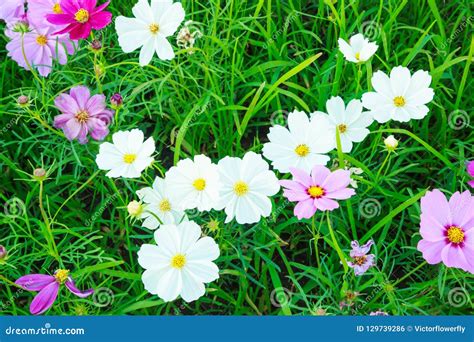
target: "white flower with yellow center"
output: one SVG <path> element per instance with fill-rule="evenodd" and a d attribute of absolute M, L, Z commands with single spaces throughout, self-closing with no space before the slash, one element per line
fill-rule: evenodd
<path fill-rule="evenodd" d="M 329 124 L 328 120 L 322 120 L 318 123 L 312 122 L 304 112 L 295 111 L 288 114 L 288 129 L 282 126 L 278 125 L 271 127 L 268 136 L 269 142 L 264 144 L 263 149 L 263 156 L 272 161 L 272 166 L 279 171 L 285 173 L 289 172 L 290 167 L 301 169 L 309 173 L 315 165 L 326 165 L 330 158 L 325 154 L 334 148 L 334 139 L 329 133 Z"/>
<path fill-rule="evenodd" d="M 326 122 L 324 121 L 329 119 L 329 130 L 334 146 L 336 146 L 336 130 L 339 131 L 342 151 L 345 153 L 351 152 L 353 146 L 353 142 L 362 142 L 370 132 L 367 128 L 373 121 L 372 116 L 366 112 L 362 112 L 363 108 L 360 100 L 351 100 L 346 107 L 341 97 L 331 97 L 326 103 L 327 114 L 322 112 L 316 112 L 311 115 L 311 119 L 312 123 Z"/>
<path fill-rule="evenodd" d="M 144 66 L 149 64 L 155 52 L 161 60 L 170 60 L 174 58 L 175 54 L 172 46 L 166 38 L 173 35 L 184 19 L 185 12 L 180 2 L 175 3 L 171 0 L 151 0 L 151 6 L 148 0 L 139 0 L 132 10 L 135 18 L 129 18 L 122 16 L 117 17 L 115 24 L 119 43 L 122 49 L 126 53 L 130 53 L 141 47 L 139 59 L 140 66 Z"/>
<path fill-rule="evenodd" d="M 195 301 L 206 293 L 204 283 L 209 283 L 219 278 L 219 269 L 213 261 L 218 258 L 220 252 L 218 246 L 211 237 L 201 237 L 201 227 L 190 220 L 177 225 L 163 225 L 155 232 L 154 237 L 157 245 L 146 244 L 142 245 L 138 253 L 138 262 L 145 270 L 142 277 L 145 289 L 152 294 L 156 294 L 165 301 L 172 301 L 179 296 L 187 302 Z"/>
<path fill-rule="evenodd" d="M 113 143 L 106 142 L 101 144 L 99 149 L 99 153 L 96 158 L 96 162 L 100 170 L 110 170 L 106 175 L 112 178 L 120 177 L 129 178 L 137 178 L 141 176 L 141 172 L 153 162 L 154 158 L 150 156 L 155 152 L 155 144 L 152 136 L 145 141 L 143 132 L 137 129 L 129 131 L 121 131 L 114 133 L 112 137 Z"/>
<path fill-rule="evenodd" d="M 420 70 L 411 75 L 409 69 L 405 67 L 399 66 L 392 69 L 390 77 L 381 71 L 377 71 L 372 77 L 371 82 L 375 92 L 369 92 L 362 95 L 362 102 L 364 107 L 369 109 L 375 120 L 381 123 L 385 123 L 391 119 L 400 122 L 406 122 L 412 119 L 421 119 L 425 117 L 429 110 L 426 104 L 430 102 L 434 97 L 434 93 L 433 89 L 429 87 L 431 82 L 431 77 L 427 71 Z"/>
<path fill-rule="evenodd" d="M 194 157 L 194 161 L 188 158 L 180 161 L 173 167 L 168 170 L 165 177 L 165 183 L 172 200 L 179 205 L 181 210 L 197 208 L 200 211 L 208 211 L 214 208 L 217 204 L 219 200 L 219 191 L 220 187 L 218 167 L 206 156 L 202 155 L 198 155 Z"/>
<path fill-rule="evenodd" d="M 269 170 L 269 165 L 260 155 L 253 152 L 247 152 L 242 159 L 233 157 L 226 157 L 219 161 L 218 166 L 222 185 L 220 202 L 217 208 L 220 210 L 225 208 L 225 213 L 227 214 L 226 223 L 231 221 L 235 217 L 238 224 L 248 224 L 258 222 L 261 217 L 268 217 L 271 213 L 272 207 L 272 203 L 269 197 L 274 195 L 279 191 L 280 187 L 277 178 L 273 172 Z"/>
<path fill-rule="evenodd" d="M 165 184 L 164 178 L 156 177 L 152 187 L 149 187 L 141 189 L 136 192 L 141 201 L 142 201 L 146 204 L 141 214 L 140 218 L 144 219 L 142 225 L 149 229 L 156 229 L 162 224 L 178 224 L 183 221 L 188 220 L 184 212 L 178 209 L 179 205 L 171 199 L 169 192 Z"/>
<path fill-rule="evenodd" d="M 378 45 L 366 39 L 363 35 L 359 33 L 351 37 L 348 43 L 340 37 L 338 41 L 339 49 L 343 54 L 347 61 L 358 63 L 364 62 L 370 59 L 374 55 L 378 48 Z"/>

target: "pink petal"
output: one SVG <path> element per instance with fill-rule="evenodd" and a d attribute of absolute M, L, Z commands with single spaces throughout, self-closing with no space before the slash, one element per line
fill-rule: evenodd
<path fill-rule="evenodd" d="M 96 13 L 90 18 L 89 23 L 90 23 L 92 28 L 96 30 L 98 30 L 102 29 L 111 23 L 112 19 L 112 13 L 105 11 L 103 12 Z"/>
<path fill-rule="evenodd" d="M 451 213 L 452 222 L 450 223 L 463 227 L 467 228 L 469 226 L 474 225 L 474 198 L 467 189 L 462 193 L 457 192 L 453 194 L 449 201 L 449 205 Z"/>
<path fill-rule="evenodd" d="M 318 198 L 314 199 L 314 203 L 317 209 L 320 210 L 324 211 L 326 210 L 331 211 L 337 208 L 339 208 L 339 203 L 331 199 L 324 197 L 320 197 L 322 198 Z"/>
<path fill-rule="evenodd" d="M 43 289 L 45 287 L 53 282 L 55 282 L 55 280 L 54 276 L 41 274 L 29 274 L 31 275 L 26 275 L 19 278 L 15 283 L 16 284 L 20 286 L 24 289 L 28 291 L 39 291 Z"/>
<path fill-rule="evenodd" d="M 63 11 L 64 12 L 73 16 L 74 16 L 79 9 L 80 9 L 80 5 L 78 2 L 74 1 L 66 0 L 62 0 L 60 4 Z"/>
<path fill-rule="evenodd" d="M 74 115 L 72 114 L 61 114 L 54 117 L 54 127 L 62 129 L 69 120 L 74 119 Z"/>
<path fill-rule="evenodd" d="M 71 97 L 77 101 L 78 107 L 82 110 L 86 109 L 87 104 L 90 98 L 90 92 L 88 88 L 84 86 L 77 86 L 72 88 L 71 87 L 70 93 Z"/>
<path fill-rule="evenodd" d="M 69 120 L 63 128 L 65 135 L 68 140 L 72 140 L 76 138 L 79 134 L 81 129 L 81 124 L 77 122 L 76 118 Z"/>
<path fill-rule="evenodd" d="M 350 188 L 347 188 L 343 189 L 326 193 L 325 197 L 327 197 L 333 199 L 341 199 L 339 200 L 347 199 L 355 195 L 355 190 Z"/>
<path fill-rule="evenodd" d="M 62 112 L 66 114 L 76 115 L 81 109 L 78 105 L 75 99 L 68 94 L 62 94 L 55 98 L 55 106 Z"/>
<path fill-rule="evenodd" d="M 469 272 L 470 266 L 466 259 L 466 257 L 464 254 L 463 248 L 450 243 L 443 248 L 441 255 L 442 260 L 446 266 L 451 267 L 459 268 Z"/>
<path fill-rule="evenodd" d="M 307 187 L 306 187 L 299 183 L 295 181 L 289 180 L 282 180 L 278 182 L 280 183 L 280 185 L 289 190 L 297 191 L 306 192 Z"/>
<path fill-rule="evenodd" d="M 88 11 L 88 12 L 93 13 L 95 9 L 97 4 L 97 0 L 82 0 L 82 4 L 81 2 L 78 3 L 83 5 L 81 6 Z"/>
<path fill-rule="evenodd" d="M 70 278 L 65 282 L 65 286 L 69 289 L 70 292 L 77 296 L 81 298 L 85 298 L 89 296 L 94 293 L 94 290 L 93 289 L 89 289 L 84 291 L 80 291 L 75 285 L 74 281 Z"/>
<path fill-rule="evenodd" d="M 439 222 L 432 218 L 432 216 L 425 214 L 427 213 L 422 213 L 420 217 L 421 218 L 420 223 L 420 233 L 423 238 L 428 241 L 434 242 L 439 241 L 447 239 L 445 235 L 446 228 L 439 223 Z"/>
<path fill-rule="evenodd" d="M 85 108 L 91 116 L 102 113 L 106 108 L 106 99 L 104 95 L 100 94 L 93 96 L 89 98 L 86 104 Z"/>
<path fill-rule="evenodd" d="M 108 1 L 103 4 L 97 7 L 94 11 L 94 13 L 97 13 L 102 11 L 103 10 L 109 5 L 110 1 Z"/>
<path fill-rule="evenodd" d="M 349 185 L 350 181 L 350 171 L 346 170 L 336 170 L 329 175 L 321 186 L 328 192 L 331 192 L 345 188 Z"/>
<path fill-rule="evenodd" d="M 92 28 L 90 23 L 88 22 L 87 22 L 83 24 L 78 24 L 76 25 L 69 31 L 70 35 L 70 39 L 73 40 L 87 39 L 89 36 L 91 32 Z"/>
<path fill-rule="evenodd" d="M 470 161 L 467 165 L 467 170 L 468 174 L 472 177 L 474 177 L 474 161 Z"/>
<path fill-rule="evenodd" d="M 451 224 L 451 217 L 450 210 L 447 199 L 441 191 L 436 189 L 428 192 L 421 198 L 421 212 L 432 217 L 435 220 L 442 226 L 444 227 Z"/>
<path fill-rule="evenodd" d="M 289 201 L 296 202 L 303 201 L 309 199 L 310 199 L 310 195 L 305 192 L 291 190 L 285 189 L 283 193 L 284 197 L 286 197 Z"/>
<path fill-rule="evenodd" d="M 314 166 L 311 172 L 311 177 L 314 185 L 322 185 L 326 179 L 331 173 L 329 169 L 326 167 L 319 165 L 315 165 L 317 166 Z"/>
<path fill-rule="evenodd" d="M 313 203 L 313 200 L 309 199 L 309 200 L 302 201 L 297 204 L 294 209 L 294 215 L 300 220 L 303 218 L 310 218 L 315 214 L 316 210 L 316 208 Z"/>
<path fill-rule="evenodd" d="M 303 185 L 307 188 L 312 185 L 312 180 L 309 174 L 308 174 L 304 171 L 303 170 L 291 167 L 290 168 L 290 173 L 292 174 L 294 181 L 298 182 Z"/>
<path fill-rule="evenodd" d="M 68 14 L 48 14 L 46 17 L 47 21 L 52 24 L 60 26 L 65 25 L 72 24 L 76 22 L 73 16 L 72 16 Z"/>
<path fill-rule="evenodd" d="M 473 189 L 474 187 L 474 180 L 470 180 L 472 181 L 468 181 L 468 185 L 470 185 Z"/>
<path fill-rule="evenodd" d="M 436 264 L 440 262 L 441 262 L 442 258 L 441 257 L 441 253 L 443 249 L 446 245 L 446 243 L 443 239 L 443 241 L 432 242 L 425 240 L 420 240 L 417 246 L 418 250 L 423 253 L 423 256 L 426 261 L 430 264 Z"/>
<path fill-rule="evenodd" d="M 53 304 L 57 297 L 59 288 L 59 284 L 55 281 L 42 289 L 35 297 L 31 303 L 30 308 L 30 312 L 35 315 L 41 314 L 50 308 Z"/>

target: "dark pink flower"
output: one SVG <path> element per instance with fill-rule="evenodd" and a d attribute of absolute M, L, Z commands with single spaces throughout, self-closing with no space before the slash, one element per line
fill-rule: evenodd
<path fill-rule="evenodd" d="M 457 192 L 453 194 L 449 201 L 441 191 L 436 189 L 428 192 L 421 200 L 421 210 L 420 233 L 423 239 L 419 242 L 417 247 L 423 254 L 424 259 L 430 264 L 437 264 L 442 262 L 448 267 L 455 267 L 474 274 L 474 197 L 467 191 L 461 193 Z"/>
<path fill-rule="evenodd" d="M 84 298 L 89 296 L 95 292 L 92 288 L 83 292 L 76 287 L 74 281 L 69 275 L 69 270 L 58 269 L 53 275 L 35 274 L 26 275 L 18 279 L 15 283 L 25 290 L 39 292 L 30 304 L 30 312 L 35 315 L 41 314 L 48 310 L 53 304 L 57 298 L 60 286 L 64 284 L 69 291 L 80 298 Z"/>
<path fill-rule="evenodd" d="M 294 209 L 294 213 L 299 219 L 312 217 L 317 210 L 325 211 L 327 210 L 332 211 L 340 206 L 336 200 L 347 199 L 356 194 L 353 189 L 348 188 L 351 179 L 349 170 L 337 170 L 332 172 L 327 168 L 320 165 L 315 165 L 310 174 L 300 169 L 290 168 L 290 171 L 293 176 L 293 180 L 283 180 L 279 182 L 284 188 L 284 195 L 289 201 L 298 202 Z"/>
<path fill-rule="evenodd" d="M 87 139 L 88 133 L 94 140 L 102 140 L 108 135 L 109 131 L 108 127 L 114 114 L 112 110 L 106 108 L 106 99 L 104 95 L 97 95 L 91 96 L 89 89 L 83 86 L 76 86 L 70 90 L 69 94 L 64 93 L 58 96 L 55 100 L 55 106 L 63 113 L 55 117 L 54 122 L 54 126 L 63 130 L 66 137 L 70 140 L 78 139 L 79 143 L 83 144 L 87 143 Z"/>
<path fill-rule="evenodd" d="M 56 25 L 68 25 L 64 28 L 55 34 L 60 34 L 69 33 L 72 40 L 86 39 L 90 34 L 92 29 L 97 30 L 102 29 L 111 23 L 112 15 L 110 12 L 104 10 L 108 5 L 110 1 L 108 1 L 97 7 L 97 0 L 62 0 L 60 3 L 60 7 L 63 13 L 48 14 L 46 17 L 49 23 Z"/>
<path fill-rule="evenodd" d="M 467 171 L 471 178 L 474 178 L 474 161 L 469 161 L 467 165 Z M 474 188 L 474 179 L 469 181 L 468 180 L 468 184 L 473 188 Z"/>

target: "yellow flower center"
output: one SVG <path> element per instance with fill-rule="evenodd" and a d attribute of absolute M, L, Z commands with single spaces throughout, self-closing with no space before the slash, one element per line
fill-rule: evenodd
<path fill-rule="evenodd" d="M 340 134 L 341 132 L 341 134 L 346 132 L 347 130 L 347 126 L 344 124 L 339 124 L 337 127 Z"/>
<path fill-rule="evenodd" d="M 460 227 L 454 226 L 450 226 L 447 231 L 447 235 L 448 239 L 451 243 L 458 244 L 464 242 L 465 235 L 463 231 Z"/>
<path fill-rule="evenodd" d="M 54 275 L 55 278 L 58 283 L 63 284 L 68 278 L 69 274 L 69 270 L 61 269 L 58 269 Z"/>
<path fill-rule="evenodd" d="M 319 198 L 323 196 L 325 192 L 324 189 L 318 186 L 312 186 L 307 189 L 308 194 L 313 198 Z"/>
<path fill-rule="evenodd" d="M 355 58 L 358 60 L 360 60 L 360 52 L 358 52 L 355 54 Z"/>
<path fill-rule="evenodd" d="M 89 113 L 86 111 L 79 111 L 75 116 L 76 120 L 80 123 L 86 123 L 89 118 Z"/>
<path fill-rule="evenodd" d="M 366 262 L 367 256 L 363 255 L 365 256 L 357 256 L 353 258 L 353 261 L 356 265 L 361 266 Z"/>
<path fill-rule="evenodd" d="M 171 211 L 171 206 L 170 202 L 166 199 L 164 199 L 159 203 L 159 207 L 160 211 L 165 212 Z"/>
<path fill-rule="evenodd" d="M 149 26 L 149 28 L 150 32 L 154 35 L 156 35 L 158 33 L 160 28 L 158 24 L 154 23 Z"/>
<path fill-rule="evenodd" d="M 43 35 L 39 35 L 36 39 L 37 44 L 41 46 L 43 46 L 47 44 L 47 37 Z"/>
<path fill-rule="evenodd" d="M 136 159 L 136 154 L 125 154 L 123 157 L 123 161 L 128 164 L 129 164 L 133 163 Z"/>
<path fill-rule="evenodd" d="M 403 107 L 406 103 L 405 98 L 402 96 L 396 96 L 393 100 L 394 105 L 397 107 Z"/>
<path fill-rule="evenodd" d="M 53 13 L 58 14 L 62 14 L 63 12 L 59 3 L 55 3 L 57 4 L 54 4 L 53 9 L 52 8 Z"/>
<path fill-rule="evenodd" d="M 248 184 L 242 181 L 237 181 L 234 185 L 233 189 L 235 194 L 238 196 L 243 196 L 248 193 L 249 189 L 249 188 Z"/>
<path fill-rule="evenodd" d="M 82 8 L 78 10 L 75 15 L 75 20 L 80 23 L 82 24 L 87 22 L 89 19 L 89 12 L 86 10 Z"/>
<path fill-rule="evenodd" d="M 177 254 L 171 258 L 171 265 L 172 267 L 177 269 L 181 269 L 185 266 L 186 262 L 186 258 L 185 255 L 181 254 Z"/>
<path fill-rule="evenodd" d="M 202 191 L 204 190 L 206 186 L 206 181 L 202 178 L 198 178 L 200 179 L 196 179 L 193 183 L 194 188 L 198 191 Z"/>
<path fill-rule="evenodd" d="M 295 152 L 298 156 L 303 157 L 307 156 L 310 152 L 310 148 L 305 144 L 300 144 L 295 148 Z"/>

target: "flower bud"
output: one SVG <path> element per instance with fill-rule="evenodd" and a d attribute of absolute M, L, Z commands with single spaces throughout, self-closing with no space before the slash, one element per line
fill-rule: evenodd
<path fill-rule="evenodd" d="M 398 144 L 398 140 L 392 135 L 389 135 L 384 141 L 385 145 L 389 151 L 393 151 L 397 148 Z"/>
<path fill-rule="evenodd" d="M 36 168 L 33 172 L 33 178 L 34 178 L 39 181 L 44 180 L 46 176 L 46 170 L 42 168 Z"/>
<path fill-rule="evenodd" d="M 29 100 L 28 96 L 24 95 L 20 95 L 22 96 L 19 96 L 17 100 L 17 104 L 22 107 L 25 107 L 29 105 Z"/>
<path fill-rule="evenodd" d="M 116 93 L 111 97 L 110 102 L 112 106 L 112 107 L 116 109 L 121 107 L 123 103 L 123 98 L 121 94 L 120 93 Z"/>
<path fill-rule="evenodd" d="M 5 247 L 1 245 L 0 246 L 0 260 L 4 260 L 7 256 L 7 251 Z"/>
<path fill-rule="evenodd" d="M 102 45 L 101 41 L 100 41 L 96 39 L 95 39 L 91 42 L 90 47 L 94 52 L 97 52 L 102 49 Z"/>
<path fill-rule="evenodd" d="M 129 203 L 127 207 L 127 210 L 130 216 L 135 217 L 139 217 L 143 211 L 143 205 L 139 202 L 134 200 Z"/>

